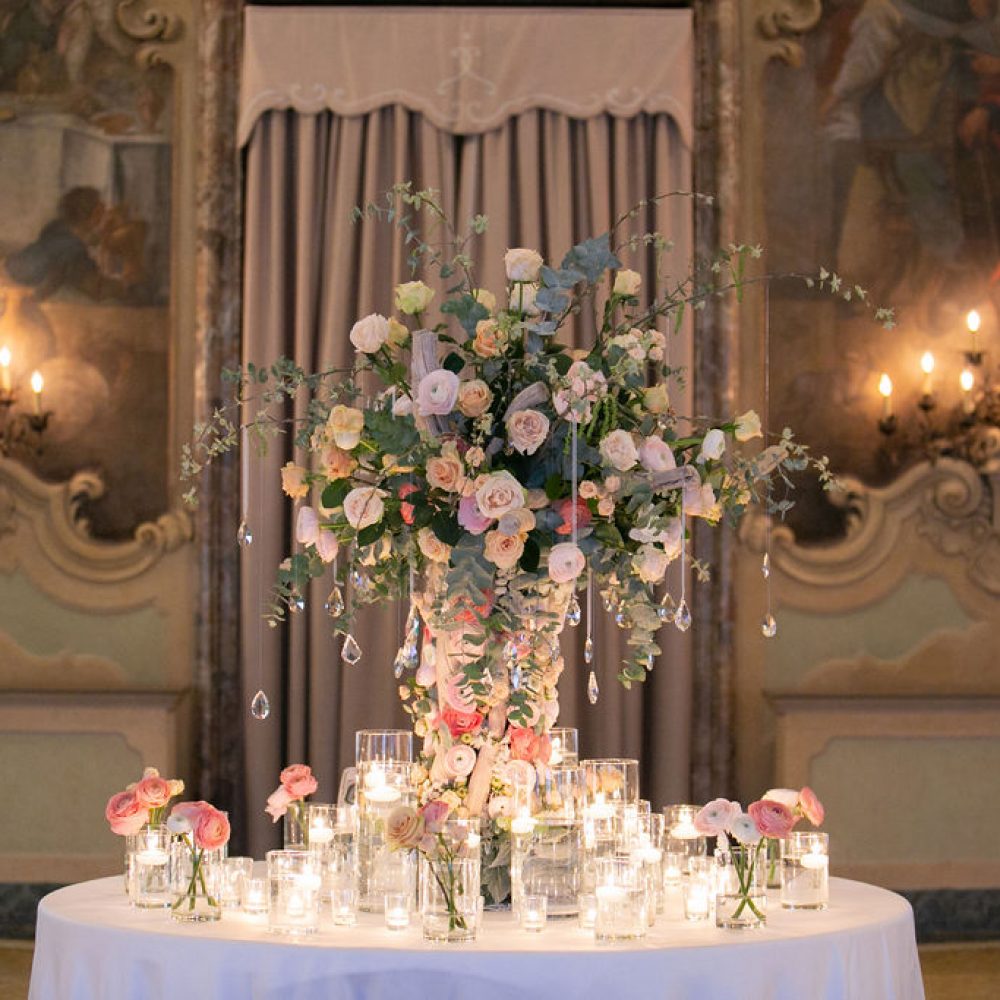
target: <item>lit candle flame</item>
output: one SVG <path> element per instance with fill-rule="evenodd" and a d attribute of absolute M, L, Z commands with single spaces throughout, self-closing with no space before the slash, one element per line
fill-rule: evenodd
<path fill-rule="evenodd" d="M 966 319 L 966 324 L 970 333 L 974 334 L 979 331 L 981 324 L 981 318 L 979 312 L 974 309 L 968 312 Z"/>
<path fill-rule="evenodd" d="M 925 375 L 929 375 L 934 371 L 935 365 L 935 360 L 932 353 L 927 350 L 922 356 L 920 364 L 921 368 Z"/>
<path fill-rule="evenodd" d="M 3 347 L 0 347 L 0 367 L 8 368 L 11 363 L 11 352 L 8 346 L 4 345 Z"/>
<path fill-rule="evenodd" d="M 887 373 L 883 372 L 880 377 L 878 389 L 880 394 L 887 399 L 891 396 L 893 389 L 893 384 L 891 379 Z"/>
<path fill-rule="evenodd" d="M 44 384 L 44 379 L 40 372 L 36 370 L 31 376 L 30 381 L 32 392 L 37 395 L 41 394 Z"/>
<path fill-rule="evenodd" d="M 975 378 L 973 372 L 967 368 L 960 373 L 960 385 L 963 392 L 968 393 L 973 389 Z"/>

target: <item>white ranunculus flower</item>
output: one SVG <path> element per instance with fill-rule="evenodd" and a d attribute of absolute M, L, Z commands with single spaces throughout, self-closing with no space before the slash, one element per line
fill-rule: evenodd
<path fill-rule="evenodd" d="M 641 275 L 633 270 L 623 269 L 617 272 L 613 288 L 615 294 L 626 296 L 635 296 L 638 294 L 642 281 Z"/>
<path fill-rule="evenodd" d="M 676 468 L 676 461 L 670 446 L 661 438 L 657 436 L 649 436 L 644 438 L 638 449 L 639 461 L 647 471 L 655 473 L 670 471 Z"/>
<path fill-rule="evenodd" d="M 380 314 L 370 314 L 355 323 L 350 332 L 349 337 L 352 344 L 360 353 L 374 354 L 388 341 L 390 333 L 389 320 Z"/>
<path fill-rule="evenodd" d="M 425 310 L 434 296 L 434 291 L 421 281 L 411 281 L 397 285 L 395 291 L 395 305 L 401 312 L 411 315 L 417 315 Z"/>
<path fill-rule="evenodd" d="M 623 429 L 616 429 L 601 440 L 599 448 L 601 455 L 605 462 L 620 471 L 628 471 L 636 465 L 639 459 L 639 455 L 631 435 Z"/>
<path fill-rule="evenodd" d="M 384 512 L 384 501 L 385 491 L 371 486 L 353 488 L 345 497 L 343 503 L 344 514 L 350 525 L 359 531 L 381 520 Z"/>
<path fill-rule="evenodd" d="M 178 814 L 171 814 L 166 821 L 166 825 L 171 833 L 179 836 L 190 833 L 192 828 L 190 822 L 184 815 Z"/>
<path fill-rule="evenodd" d="M 703 441 L 701 449 L 697 458 L 697 462 L 704 462 L 708 460 L 716 460 L 720 459 L 724 452 L 726 447 L 725 434 L 721 429 L 713 428 L 707 432 Z"/>
<path fill-rule="evenodd" d="M 460 381 L 455 373 L 442 368 L 430 372 L 421 379 L 417 391 L 417 409 L 421 416 L 438 415 L 447 415 L 454 409 L 458 396 Z"/>
<path fill-rule="evenodd" d="M 476 491 L 475 496 L 480 513 L 485 517 L 497 520 L 509 511 L 525 506 L 527 497 L 524 489 L 518 481 L 510 472 L 504 470 L 487 476 Z"/>
<path fill-rule="evenodd" d="M 548 571 L 551 580 L 556 583 L 567 583 L 579 577 L 586 565 L 586 560 L 583 553 L 577 545 L 571 542 L 556 544 L 550 551 L 548 561 Z"/>
<path fill-rule="evenodd" d="M 752 409 L 747 411 L 736 419 L 735 437 L 738 441 L 743 442 L 762 436 L 761 421 L 757 413 Z"/>
<path fill-rule="evenodd" d="M 785 806 L 790 810 L 794 810 L 798 804 L 799 798 L 799 791 L 785 788 L 775 788 L 769 790 L 762 796 L 762 800 L 767 800 L 776 801 Z"/>
<path fill-rule="evenodd" d="M 670 560 L 666 553 L 652 544 L 643 544 L 635 554 L 632 561 L 637 574 L 644 583 L 656 583 L 662 580 L 666 572 Z"/>
<path fill-rule="evenodd" d="M 524 248 L 508 249 L 504 257 L 505 268 L 508 279 L 513 282 L 534 282 L 538 280 L 539 272 L 543 262 L 543 258 L 537 251 Z"/>
<path fill-rule="evenodd" d="M 761 832 L 750 815 L 746 813 L 742 813 L 730 822 L 729 833 L 740 843 L 746 846 L 756 845 L 761 839 Z"/>

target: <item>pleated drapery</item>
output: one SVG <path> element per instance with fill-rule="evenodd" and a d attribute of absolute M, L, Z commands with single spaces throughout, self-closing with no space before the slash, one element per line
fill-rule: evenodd
<path fill-rule="evenodd" d="M 460 226 L 477 212 L 489 216 L 489 229 L 472 246 L 479 284 L 502 295 L 505 286 L 502 258 L 508 246 L 533 247 L 556 263 L 575 241 L 607 231 L 610 223 L 644 198 L 690 187 L 690 156 L 673 118 L 665 113 L 619 118 L 604 114 L 582 120 L 541 109 L 527 111 L 482 134 L 458 135 L 443 131 L 414 111 L 389 105 L 355 117 L 268 110 L 258 121 L 248 145 L 245 240 L 244 360 L 266 365 L 285 354 L 307 368 L 350 367 L 354 354 L 347 335 L 355 319 L 373 311 L 391 314 L 393 285 L 410 278 L 400 229 L 372 220 L 352 224 L 351 209 L 372 200 L 400 179 L 436 189 Z M 271 699 L 272 715 L 265 723 L 246 718 L 247 772 L 252 853 L 259 856 L 277 837 L 262 809 L 283 765 L 307 761 L 321 779 L 317 802 L 334 799 L 341 769 L 353 763 L 355 730 L 406 724 L 392 670 L 405 612 L 392 604 L 359 613 L 354 632 L 365 654 L 355 667 L 342 662 L 322 606 L 330 588 L 329 577 L 313 584 L 304 611 L 272 630 L 261 619 L 277 564 L 293 549 L 293 509 L 281 493 L 279 468 L 290 459 L 306 464 L 285 437 L 251 466 L 249 518 L 255 541 L 244 553 L 242 585 L 245 702 L 261 687 Z M 597 599 L 595 630 L 600 698 L 596 707 L 587 702 L 582 625 L 563 634 L 568 666 L 560 686 L 561 724 L 579 726 L 584 755 L 640 757 L 644 765 L 644 791 L 656 806 L 688 796 L 691 639 L 667 627 L 661 636 L 664 654 L 646 684 L 625 692 L 616 680 L 625 638 Z M 646 208 L 624 232 L 660 231 L 674 242 L 659 267 L 675 279 L 689 271 L 692 239 L 690 199 L 676 196 Z M 690 364 L 690 331 L 671 339 L 671 361 Z M 592 342 L 594 324 L 584 322 L 568 334 L 582 344 Z M 652 275 L 650 251 L 625 261 Z M 683 395 L 674 393 L 678 412 L 690 412 Z M 677 591 L 680 570 L 675 564 L 668 578 Z"/>

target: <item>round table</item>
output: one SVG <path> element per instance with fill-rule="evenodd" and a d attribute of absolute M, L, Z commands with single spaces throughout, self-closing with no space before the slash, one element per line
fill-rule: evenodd
<path fill-rule="evenodd" d="M 600 946 L 573 922 L 550 922 L 541 935 L 516 928 L 509 914 L 488 914 L 478 942 L 444 947 L 423 942 L 417 921 L 407 932 L 388 932 L 377 915 L 362 915 L 356 928 L 326 926 L 306 940 L 269 936 L 263 918 L 228 912 L 215 924 L 189 925 L 173 922 L 165 911 L 138 911 L 127 906 L 119 877 L 65 887 L 45 897 L 40 906 L 29 1000 L 363 1000 L 616 1000 L 881 1000 L 923 1000 L 911 907 L 899 895 L 861 883 L 832 878 L 830 907 L 824 912 L 784 911 L 773 897 L 769 902 L 767 927 L 752 931 L 728 931 L 682 919 L 678 893 L 643 941 Z"/>

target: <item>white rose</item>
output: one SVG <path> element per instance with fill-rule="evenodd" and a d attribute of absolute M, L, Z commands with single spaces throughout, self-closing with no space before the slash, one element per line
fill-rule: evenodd
<path fill-rule="evenodd" d="M 639 455 L 631 435 L 623 429 L 618 429 L 607 435 L 600 443 L 599 450 L 605 462 L 620 471 L 627 471 L 633 468 L 638 461 Z"/>
<path fill-rule="evenodd" d="M 638 449 L 639 461 L 647 471 L 656 473 L 669 471 L 676 468 L 676 460 L 669 445 L 661 438 L 656 436 L 645 437 Z"/>
<path fill-rule="evenodd" d="M 473 379 L 460 383 L 457 400 L 459 411 L 467 417 L 474 418 L 483 414 L 489 407 L 493 399 L 493 394 L 488 386 L 483 380 Z"/>
<path fill-rule="evenodd" d="M 522 248 L 507 249 L 504 259 L 505 268 L 508 279 L 513 282 L 536 282 L 543 262 L 542 256 L 534 250 Z"/>
<path fill-rule="evenodd" d="M 484 516 L 496 520 L 509 511 L 526 505 L 526 491 L 512 474 L 505 470 L 487 476 L 476 491 L 475 496 L 480 513 Z"/>
<path fill-rule="evenodd" d="M 396 286 L 395 293 L 395 307 L 405 314 L 415 315 L 424 311 L 434 296 L 434 291 L 421 281 L 410 281 Z"/>
<path fill-rule="evenodd" d="M 385 491 L 371 486 L 353 488 L 344 498 L 343 507 L 345 516 L 351 526 L 360 531 L 364 528 L 378 522 L 383 517 Z"/>
<path fill-rule="evenodd" d="M 491 313 L 496 309 L 496 298 L 493 293 L 486 289 L 475 289 L 472 294 L 476 301 Z"/>
<path fill-rule="evenodd" d="M 434 562 L 447 563 L 450 557 L 450 547 L 439 539 L 430 528 L 424 527 L 417 533 L 417 543 L 423 555 L 428 559 Z"/>
<path fill-rule="evenodd" d="M 356 322 L 350 332 L 349 337 L 352 344 L 358 351 L 369 354 L 374 354 L 388 341 L 390 331 L 388 319 L 378 314 L 371 314 Z"/>
<path fill-rule="evenodd" d="M 460 382 L 456 374 L 446 369 L 437 369 L 424 376 L 419 383 L 417 393 L 417 406 L 419 414 L 423 416 L 434 415 L 447 415 L 454 409 L 458 395 Z"/>
<path fill-rule="evenodd" d="M 537 293 L 537 287 L 532 284 L 525 283 L 512 286 L 509 301 L 509 310 L 513 312 L 520 312 L 527 316 L 537 316 L 539 312 L 535 304 Z"/>
<path fill-rule="evenodd" d="M 411 415 L 413 411 L 413 402 L 409 395 L 404 393 L 400 395 L 393 401 L 392 408 L 392 414 L 397 417 Z"/>
<path fill-rule="evenodd" d="M 717 460 L 721 457 L 725 450 L 726 444 L 724 432 L 718 428 L 713 428 L 705 435 L 700 453 L 697 457 L 697 462 L 704 462 L 707 460 Z"/>
<path fill-rule="evenodd" d="M 757 413 L 753 410 L 748 410 L 736 419 L 735 437 L 738 441 L 743 442 L 762 436 L 761 421 Z"/>
<path fill-rule="evenodd" d="M 646 583 L 656 583 L 662 580 L 666 572 L 669 561 L 667 554 L 652 544 L 643 544 L 633 557 L 633 565 L 641 580 Z"/>
<path fill-rule="evenodd" d="M 642 279 L 640 274 L 632 270 L 627 269 L 623 269 L 617 272 L 613 288 L 614 294 L 626 296 L 636 296 L 641 286 Z"/>
<path fill-rule="evenodd" d="M 670 406 L 668 390 L 665 383 L 659 383 L 644 390 L 644 403 L 646 408 L 651 414 L 658 415 L 667 412 Z"/>
<path fill-rule="evenodd" d="M 524 550 L 524 543 L 520 534 L 510 535 L 504 534 L 497 529 L 486 532 L 484 554 L 485 558 L 501 569 L 511 569 L 516 565 Z"/>
<path fill-rule="evenodd" d="M 530 455 L 534 454 L 546 439 L 550 426 L 549 419 L 541 412 L 531 409 L 524 409 L 511 414 L 506 421 L 509 442 L 513 448 L 521 454 Z"/>
<path fill-rule="evenodd" d="M 586 560 L 583 553 L 578 546 L 571 542 L 556 544 L 550 551 L 548 561 L 548 570 L 550 578 L 556 583 L 567 583 L 579 577 L 586 565 Z"/>

